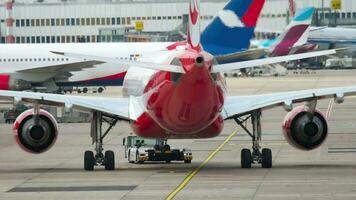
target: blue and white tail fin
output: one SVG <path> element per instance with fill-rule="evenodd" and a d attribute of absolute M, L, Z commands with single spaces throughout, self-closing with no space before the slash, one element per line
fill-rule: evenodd
<path fill-rule="evenodd" d="M 289 54 L 289 51 L 295 47 L 301 46 L 306 44 L 308 39 L 310 26 L 315 9 L 314 7 L 307 7 L 300 11 L 294 18 L 286 28 L 286 30 L 279 36 L 274 40 L 272 45 L 270 46 L 269 51 L 273 54 L 271 55 L 278 56 L 285 55 Z"/>
<path fill-rule="evenodd" d="M 192 49 L 194 49 L 198 51 L 201 51 L 200 38 L 200 0 L 190 0 L 189 3 L 189 18 L 188 22 L 187 39 L 188 44 L 190 45 Z"/>
<path fill-rule="evenodd" d="M 266 0 L 230 0 L 223 10 L 218 13 L 211 22 L 201 34 L 201 42 L 204 49 L 208 52 L 214 55 L 224 55 L 238 52 L 247 50 L 250 45 L 250 41 L 254 34 L 254 31 L 261 11 Z"/>

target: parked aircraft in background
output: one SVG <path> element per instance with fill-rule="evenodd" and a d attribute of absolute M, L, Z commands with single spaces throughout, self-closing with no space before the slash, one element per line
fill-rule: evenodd
<path fill-rule="evenodd" d="M 50 51 L 55 51 L 90 54 L 128 60 L 135 60 L 141 56 L 149 57 L 158 54 L 162 51 L 171 50 L 182 44 L 181 42 L 174 43 L 170 42 L 151 42 L 149 43 L 89 43 L 55 44 L 4 44 L 0 45 L 0 89 L 7 90 L 44 90 L 48 92 L 52 92 L 63 91 L 65 87 L 77 86 L 113 86 L 122 85 L 127 69 L 121 66 L 114 64 L 92 61 L 80 60 L 50 53 Z M 202 45 L 208 49 L 210 53 L 225 53 L 221 49 L 229 45 L 216 39 L 217 37 L 230 38 L 230 44 L 234 51 L 240 51 L 249 47 L 250 43 L 257 20 L 265 0 L 231 0 L 223 9 L 222 13 L 228 13 L 228 16 L 220 14 L 208 25 L 202 36 Z M 240 22 L 228 27 L 222 27 L 221 21 L 224 23 L 229 21 L 229 17 Z"/>
<path fill-rule="evenodd" d="M 301 49 L 304 51 L 311 50 L 317 48 L 320 50 L 339 48 L 347 48 L 341 54 L 346 54 L 350 56 L 354 56 L 356 50 L 355 46 L 356 42 L 356 28 L 334 27 L 320 27 L 310 26 L 308 30 L 309 30 L 308 36 L 306 37 L 305 46 Z M 276 34 L 283 35 L 283 30 L 275 30 L 257 29 L 256 32 L 267 33 L 272 33 Z M 296 4 L 294 0 L 289 0 L 289 6 L 291 14 L 295 13 L 296 8 Z M 280 38 L 281 36 L 277 37 Z M 268 47 L 268 42 L 267 45 Z"/>
<path fill-rule="evenodd" d="M 234 120 L 250 134 L 252 139 L 252 154 L 250 149 L 242 149 L 241 154 L 241 163 L 243 168 L 249 168 L 254 163 L 266 168 L 272 167 L 272 151 L 267 148 L 261 149 L 260 143 L 262 134 L 261 123 L 261 113 L 266 109 L 276 106 L 284 105 L 286 110 L 291 111 L 287 116 L 283 124 L 285 136 L 288 142 L 299 149 L 310 150 L 317 148 L 325 141 L 328 133 L 328 125 L 323 115 L 316 107 L 318 98 L 335 98 L 337 102 L 342 102 L 345 96 L 356 94 L 356 87 L 328 88 L 260 95 L 244 96 L 226 96 L 226 85 L 221 73 L 256 66 L 313 56 L 319 56 L 336 52 L 331 50 L 294 55 L 261 59 L 227 64 L 216 64 L 212 55 L 204 51 L 200 43 L 200 27 L 199 0 L 190 0 L 189 9 L 189 25 L 187 43 L 185 47 L 163 52 L 155 57 L 141 58 L 137 61 L 107 58 L 62 52 L 55 53 L 77 58 L 87 57 L 90 61 L 111 63 L 128 67 L 124 82 L 124 94 L 128 97 L 118 98 L 87 97 L 53 94 L 0 90 L 0 99 L 9 101 L 33 103 L 33 108 L 22 113 L 15 121 L 13 131 L 16 141 L 21 148 L 31 153 L 42 153 L 52 147 L 56 140 L 58 134 L 57 123 L 51 114 L 40 108 L 42 104 L 66 107 L 65 110 L 78 109 L 92 113 L 91 130 L 90 134 L 95 145 L 95 154 L 91 151 L 86 151 L 84 155 L 84 169 L 93 170 L 95 166 L 104 166 L 108 170 L 115 170 L 115 159 L 113 151 L 103 151 L 103 139 L 118 120 L 129 122 L 135 135 L 147 138 L 163 139 L 188 139 L 209 138 L 218 136 L 223 130 L 224 120 Z M 244 126 L 245 118 L 252 120 L 253 130 L 252 133 Z M 295 102 L 306 102 L 305 106 L 293 107 Z M 104 131 L 102 126 L 106 121 L 109 125 L 108 129 Z"/>
<path fill-rule="evenodd" d="M 315 9 L 314 7 L 307 7 L 299 12 L 290 23 L 286 28 L 277 38 L 270 40 L 252 40 L 251 44 L 251 48 L 245 51 L 232 53 L 227 55 L 220 56 L 216 56 L 218 63 L 227 63 L 237 61 L 250 60 L 268 56 L 269 57 L 277 56 L 281 56 L 300 53 L 307 52 L 315 50 L 319 46 L 306 42 L 309 35 L 309 30 L 312 19 Z"/>
<path fill-rule="evenodd" d="M 303 9 L 297 14 L 286 28 L 284 32 L 280 34 L 277 38 L 271 40 L 255 41 L 251 43 L 259 48 L 265 49 L 269 56 L 280 56 L 311 51 L 315 50 L 317 47 L 317 45 L 308 43 L 307 41 L 308 39 L 310 26 L 315 9 L 314 7 L 308 7 Z"/>
<path fill-rule="evenodd" d="M 308 38 L 308 42 L 315 44 L 316 44 L 321 47 L 318 49 L 324 49 L 343 48 L 347 48 L 346 51 L 347 52 L 354 54 L 356 50 L 356 29 L 354 28 L 332 27 L 311 27 L 310 34 Z"/>
<path fill-rule="evenodd" d="M 354 56 L 356 50 L 355 46 L 356 42 L 356 29 L 354 28 L 336 27 L 317 27 L 311 26 L 309 36 L 307 41 L 312 44 L 318 45 L 319 49 L 320 50 L 324 49 L 343 48 L 347 48 L 346 51 L 341 52 L 344 54 L 349 54 L 350 56 Z M 293 13 L 293 7 L 295 12 L 295 10 L 296 4 L 294 0 L 289 0 L 290 6 L 290 12 Z"/>

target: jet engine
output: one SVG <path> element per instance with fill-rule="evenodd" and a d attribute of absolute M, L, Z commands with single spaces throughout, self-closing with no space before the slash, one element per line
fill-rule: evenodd
<path fill-rule="evenodd" d="M 316 109 L 313 113 L 306 111 L 304 106 L 300 106 L 295 108 L 290 112 L 286 116 L 283 122 L 283 132 L 285 137 L 289 144 L 298 149 L 303 150 L 311 150 L 315 149 L 321 145 L 326 139 L 328 135 L 328 125 L 326 120 L 324 116 L 320 111 Z"/>
<path fill-rule="evenodd" d="M 48 112 L 44 110 L 40 109 L 38 115 L 34 115 L 34 109 L 29 109 L 18 116 L 14 124 L 13 128 L 13 132 L 15 139 L 17 143 L 21 148 L 27 152 L 37 154 L 42 153 L 51 148 L 55 142 L 57 138 L 58 129 L 57 127 L 57 123 L 54 117 Z"/>
<path fill-rule="evenodd" d="M 31 89 L 31 84 L 27 81 L 19 79 L 15 79 L 10 76 L 11 75 L 5 74 L 0 74 L 0 89 L 3 90 L 18 90 L 18 91 Z"/>

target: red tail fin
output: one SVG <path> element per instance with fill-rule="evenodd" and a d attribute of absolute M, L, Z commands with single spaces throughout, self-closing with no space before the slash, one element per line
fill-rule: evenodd
<path fill-rule="evenodd" d="M 200 38 L 200 0 L 190 0 L 189 7 L 189 18 L 188 22 L 187 39 L 188 43 L 191 47 L 192 48 L 198 51 L 201 51 Z"/>

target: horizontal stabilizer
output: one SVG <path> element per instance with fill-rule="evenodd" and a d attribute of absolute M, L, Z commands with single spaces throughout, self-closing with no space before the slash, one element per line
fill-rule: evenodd
<path fill-rule="evenodd" d="M 245 68 L 255 67 L 260 66 L 284 62 L 309 58 L 328 55 L 335 54 L 337 50 L 333 49 L 332 50 L 318 51 L 314 52 L 297 54 L 285 56 L 274 57 L 259 59 L 247 61 L 237 62 L 233 63 L 223 64 L 213 66 L 212 73 L 223 72 L 229 72 Z"/>
<path fill-rule="evenodd" d="M 144 62 L 128 60 L 124 60 L 120 59 L 105 57 L 91 55 L 87 55 L 74 53 L 51 51 L 52 53 L 69 57 L 86 60 L 97 61 L 108 63 L 117 64 L 120 66 L 125 67 L 136 67 L 155 70 L 159 70 L 178 73 L 185 73 L 184 69 L 180 66 L 167 64 L 154 63 L 148 62 Z"/>

